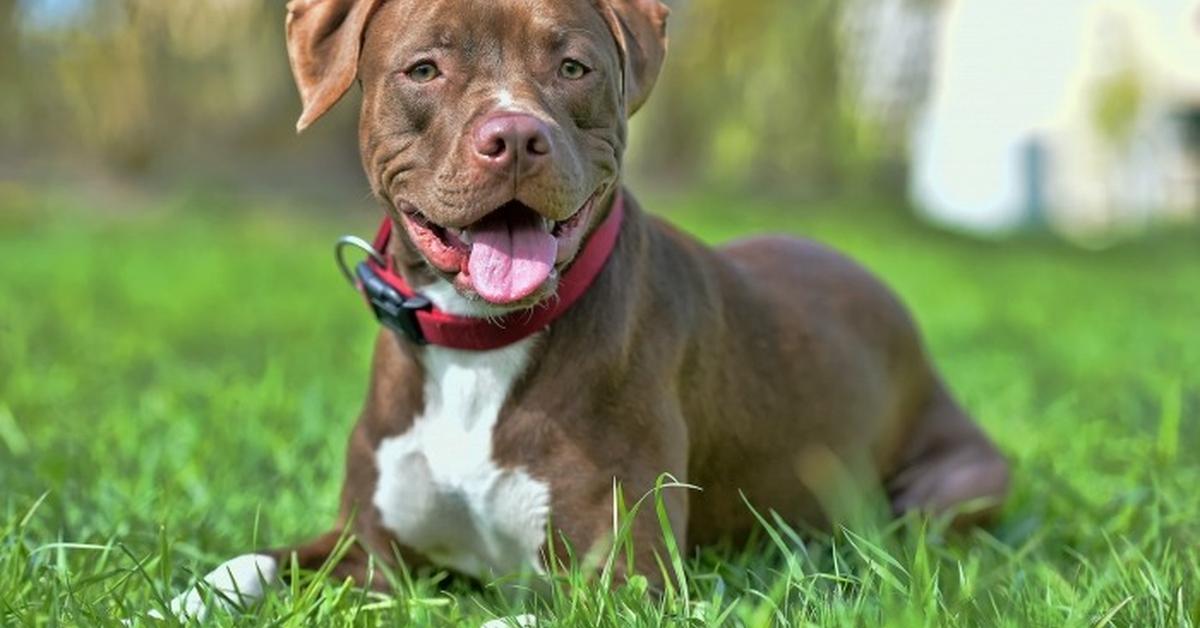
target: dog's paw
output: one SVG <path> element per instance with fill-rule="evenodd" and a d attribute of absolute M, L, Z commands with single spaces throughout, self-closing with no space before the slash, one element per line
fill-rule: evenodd
<path fill-rule="evenodd" d="M 523 614 L 492 620 L 484 623 L 480 628 L 535 628 L 538 624 L 536 616 L 529 614 Z"/>
<path fill-rule="evenodd" d="M 169 602 L 169 612 L 181 621 L 195 620 L 203 622 L 211 610 L 205 602 L 207 596 L 212 605 L 224 610 L 238 610 L 254 604 L 263 597 L 268 587 L 276 581 L 277 563 L 275 559 L 267 555 L 247 554 L 227 561 L 204 577 L 203 582 L 191 587 L 188 591 L 177 596 Z M 163 619 L 162 613 L 156 610 L 148 613 L 151 618 Z"/>

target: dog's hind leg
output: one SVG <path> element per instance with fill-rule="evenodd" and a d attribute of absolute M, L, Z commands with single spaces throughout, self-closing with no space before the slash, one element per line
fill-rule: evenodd
<path fill-rule="evenodd" d="M 886 486 L 894 512 L 898 514 L 913 510 L 952 517 L 953 526 L 958 528 L 985 523 L 997 514 L 1008 491 L 1009 481 L 1009 466 L 1007 461 L 983 432 L 963 411 L 939 383 L 919 417 L 915 420 L 898 469 L 887 481 Z"/>

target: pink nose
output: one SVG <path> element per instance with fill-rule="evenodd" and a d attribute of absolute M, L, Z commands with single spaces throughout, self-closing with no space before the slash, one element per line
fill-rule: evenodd
<path fill-rule="evenodd" d="M 511 168 L 515 162 L 522 171 L 527 171 L 543 161 L 552 151 L 548 126 L 538 118 L 528 114 L 503 113 L 490 116 L 477 128 L 474 134 L 475 158 L 489 168 L 500 170 Z"/>

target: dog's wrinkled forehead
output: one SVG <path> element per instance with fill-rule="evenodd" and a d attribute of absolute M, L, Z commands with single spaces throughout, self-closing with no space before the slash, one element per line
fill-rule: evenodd
<path fill-rule="evenodd" d="M 463 64 L 456 70 L 483 78 L 500 66 L 528 65 L 556 54 L 569 55 L 569 50 L 584 42 L 594 57 L 604 57 L 618 78 L 624 75 L 625 55 L 619 24 L 608 5 L 594 0 L 390 0 L 379 5 L 366 24 L 359 70 L 361 76 L 376 71 L 394 70 L 394 65 L 424 56 L 434 58 L 450 53 Z"/>
<path fill-rule="evenodd" d="M 404 37 L 412 30 L 428 30 L 420 35 L 447 38 L 453 37 L 456 24 L 459 30 L 490 26 L 507 28 L 506 33 L 534 31 L 540 25 L 544 33 L 562 32 L 567 25 L 579 26 L 585 17 L 599 17 L 616 49 L 626 113 L 631 114 L 643 104 L 657 76 L 666 52 L 665 22 L 669 10 L 657 0 L 292 0 L 288 5 L 287 38 L 289 58 L 304 107 L 296 127 L 301 131 L 330 109 L 352 85 L 357 75 L 367 25 L 386 4 L 389 15 L 399 20 L 388 25 L 389 36 Z"/>

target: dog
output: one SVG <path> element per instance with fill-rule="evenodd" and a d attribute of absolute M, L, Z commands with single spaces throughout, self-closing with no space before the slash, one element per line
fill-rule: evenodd
<path fill-rule="evenodd" d="M 745 239 L 714 250 L 644 211 L 621 182 L 628 119 L 646 102 L 665 58 L 667 8 L 656 0 L 293 0 L 288 6 L 286 47 L 303 105 L 298 131 L 317 121 L 358 81 L 363 95 L 359 131 L 363 167 L 386 216 L 373 256 L 355 278 L 381 321 L 366 404 L 349 440 L 340 518 L 325 535 L 295 547 L 238 557 L 207 576 L 207 586 L 246 601 L 258 597 L 287 560 L 312 570 L 332 561 L 332 575 L 383 588 L 368 562 L 440 567 L 477 579 L 551 570 L 550 558 L 602 548 L 612 535 L 615 492 L 629 504 L 667 478 L 699 489 L 659 491 L 677 548 L 744 540 L 758 524 L 748 504 L 798 525 L 828 525 L 843 488 L 863 484 L 886 496 L 895 512 L 947 513 L 964 526 L 987 520 L 1002 504 L 1010 480 L 1007 462 L 941 383 L 904 307 L 881 283 L 848 259 L 820 245 L 786 236 Z M 661 583 L 656 561 L 669 542 L 652 507 L 632 517 L 633 561 L 618 560 L 617 575 L 645 574 L 652 587 Z M 203 616 L 201 591 L 194 589 L 171 603 L 178 615 Z M 356 541 L 346 552 L 334 552 L 347 530 Z"/>

